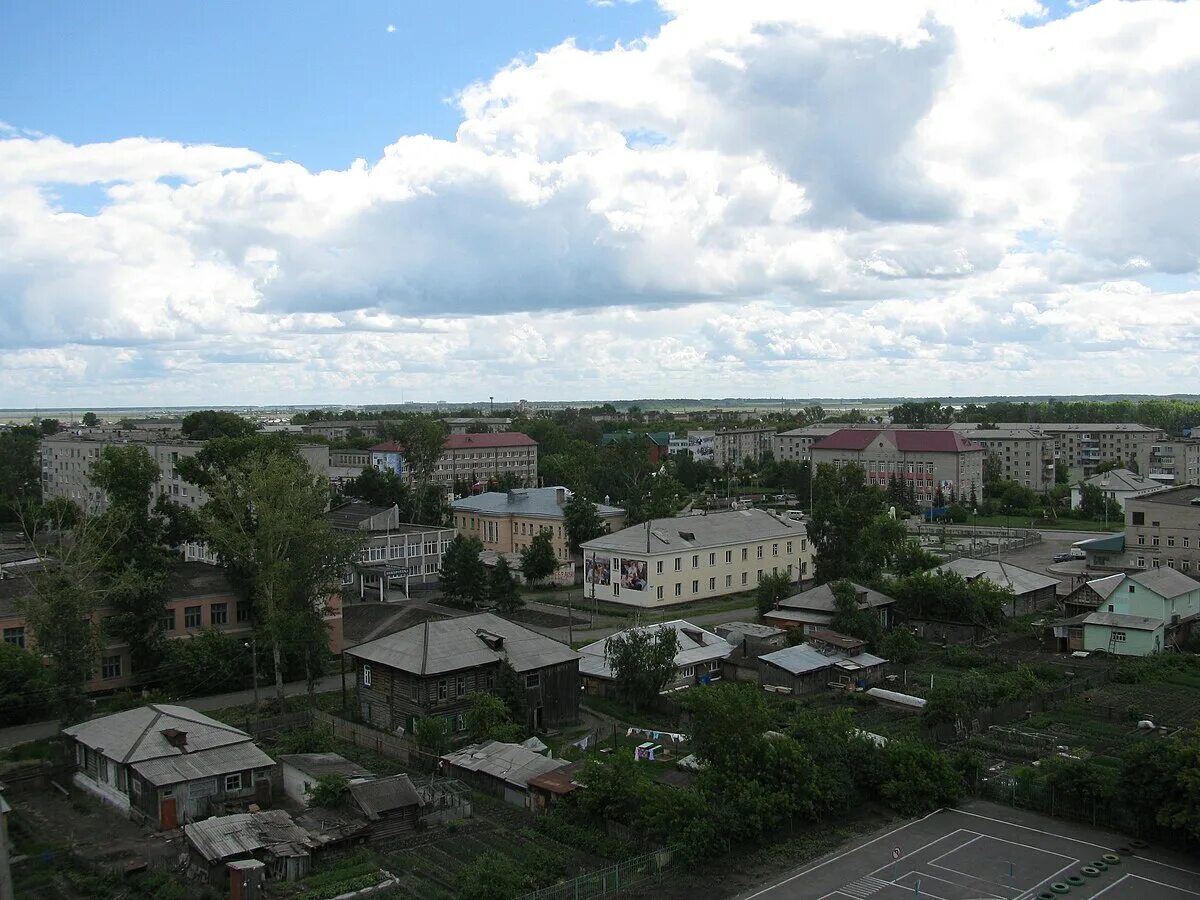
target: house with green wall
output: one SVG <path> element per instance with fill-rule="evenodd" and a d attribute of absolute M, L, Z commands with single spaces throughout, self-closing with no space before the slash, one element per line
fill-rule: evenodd
<path fill-rule="evenodd" d="M 1078 613 L 1054 626 L 1054 633 L 1064 651 L 1102 651 L 1120 655 L 1145 655 L 1181 645 L 1200 614 L 1200 582 L 1170 568 L 1155 568 L 1127 574 L 1116 574 L 1085 583 L 1064 600 L 1067 609 Z"/>

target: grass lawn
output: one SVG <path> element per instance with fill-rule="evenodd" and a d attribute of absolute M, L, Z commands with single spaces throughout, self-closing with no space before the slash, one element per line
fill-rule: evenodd
<path fill-rule="evenodd" d="M 1073 531 L 1103 532 L 1107 529 L 1103 520 L 1070 519 L 1064 518 L 1056 519 L 1034 518 L 1032 529 L 1050 531 L 1056 530 Z M 970 521 L 964 524 L 982 527 L 1018 528 L 1028 528 L 1031 520 L 1027 517 L 998 515 L 990 516 L 972 516 Z M 1121 529 L 1122 523 L 1109 518 L 1107 531 L 1117 531 Z"/>

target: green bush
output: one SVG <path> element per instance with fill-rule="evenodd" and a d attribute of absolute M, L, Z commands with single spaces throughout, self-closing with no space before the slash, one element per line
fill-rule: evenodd
<path fill-rule="evenodd" d="M 334 809 L 344 806 L 350 801 L 350 784 L 345 776 L 337 774 L 320 775 L 310 794 L 310 802 L 312 806 Z"/>
<path fill-rule="evenodd" d="M 554 883 L 563 878 L 564 872 L 562 862 L 548 852 L 533 846 L 522 860 L 518 861 L 494 851 L 484 852 L 461 869 L 455 877 L 454 887 L 459 897 L 468 900 L 507 900 Z"/>
<path fill-rule="evenodd" d="M 336 749 L 332 730 L 328 726 L 314 724 L 282 732 L 275 741 L 275 750 L 277 754 L 314 753 L 332 752 Z"/>

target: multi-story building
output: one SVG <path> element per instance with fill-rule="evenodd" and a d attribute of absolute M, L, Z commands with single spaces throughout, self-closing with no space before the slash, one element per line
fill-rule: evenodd
<path fill-rule="evenodd" d="M 713 461 L 718 466 L 735 468 L 742 465 L 747 459 L 757 462 L 761 461 L 766 453 L 771 452 L 775 433 L 773 428 L 753 427 L 715 431 L 713 441 Z"/>
<path fill-rule="evenodd" d="M 786 572 L 794 582 L 812 575 L 812 552 L 803 522 L 780 518 L 764 510 L 750 509 L 652 520 L 584 543 L 585 596 L 633 606 L 654 607 L 681 603 L 752 590 L 764 575 Z"/>
<path fill-rule="evenodd" d="M 505 432 L 492 434 L 452 434 L 443 443 L 443 452 L 434 469 L 433 479 L 447 488 L 452 488 L 456 482 L 485 486 L 491 481 L 505 475 L 514 475 L 522 486 L 537 486 L 537 442 L 523 433 Z M 408 467 L 404 458 L 404 447 L 398 442 L 382 442 L 371 449 L 372 465 L 377 469 L 393 471 L 402 477 L 408 477 Z"/>
<path fill-rule="evenodd" d="M 99 514 L 107 507 L 107 497 L 90 479 L 91 468 L 106 447 L 135 444 L 144 447 L 159 468 L 160 476 L 152 491 L 151 503 L 161 496 L 192 510 L 203 505 L 209 499 L 204 492 L 181 477 L 177 467 L 179 460 L 195 455 L 205 444 L 201 441 L 169 440 L 140 433 L 125 432 L 118 436 L 114 433 L 98 434 L 79 434 L 63 433 L 43 438 L 41 445 L 41 474 L 43 498 L 67 498 L 89 514 Z M 329 450 L 325 445 L 300 445 L 298 451 L 316 473 L 327 477 L 329 468 Z"/>
<path fill-rule="evenodd" d="M 334 421 L 310 423 L 301 426 L 301 431 L 306 434 L 324 438 L 331 441 L 340 441 L 352 436 L 361 434 L 371 436 L 377 434 L 380 424 L 390 424 L 379 420 L 366 420 L 362 421 Z"/>
<path fill-rule="evenodd" d="M 694 460 L 712 462 L 714 458 L 714 446 L 715 432 L 698 430 L 689 432 L 686 436 L 677 436 L 672 433 L 669 444 L 670 454 L 685 453 L 691 456 Z"/>
<path fill-rule="evenodd" d="M 501 688 L 503 663 L 515 669 L 529 727 L 539 731 L 578 721 L 580 655 L 568 646 L 487 612 L 441 621 L 427 622 L 356 646 L 346 652 L 355 666 L 355 698 L 363 720 L 387 731 L 412 731 L 416 719 L 430 715 L 443 720 L 451 734 L 464 732 L 473 692 L 497 693 Z"/>
<path fill-rule="evenodd" d="M 809 425 L 776 434 L 773 439 L 773 450 L 776 461 L 784 461 L 801 462 L 809 460 L 809 454 L 812 444 L 829 436 L 842 429 L 855 427 L 848 425 Z"/>
<path fill-rule="evenodd" d="M 511 428 L 512 418 L 502 417 L 453 417 L 445 419 L 449 434 L 465 434 L 473 428 L 483 427 L 493 433 L 506 432 Z"/>
<path fill-rule="evenodd" d="M 565 506 L 572 493 L 564 487 L 555 487 L 516 489 L 505 492 L 489 492 L 464 498 L 452 502 L 453 522 L 460 534 L 479 538 L 485 548 L 502 554 L 519 552 L 527 548 L 535 536 L 548 531 L 557 560 L 568 562 L 571 556 L 565 522 Z M 622 530 L 625 523 L 625 510 L 597 502 L 595 506 L 601 522 L 610 532 Z"/>
<path fill-rule="evenodd" d="M 1200 486 L 1185 485 L 1141 496 L 1126 498 L 1125 508 L 1124 565 L 1134 569 L 1172 568 L 1185 574 L 1200 573 Z M 1097 559 L 1097 563 L 1112 563 L 1111 559 Z M 1092 564 L 1093 554 L 1089 548 L 1088 563 Z"/>
<path fill-rule="evenodd" d="M 817 465 L 828 464 L 838 467 L 852 463 L 860 465 L 866 474 L 866 483 L 886 487 L 892 478 L 910 481 L 918 503 L 932 504 L 940 488 L 944 497 L 982 497 L 984 447 L 965 438 L 962 434 L 948 430 L 878 428 L 874 429 L 844 429 L 813 443 L 810 448 L 811 459 Z"/>
<path fill-rule="evenodd" d="M 1063 461 L 1070 468 L 1082 468 L 1083 476 L 1090 476 L 1102 462 L 1114 461 L 1139 473 L 1147 473 L 1150 468 L 1151 447 L 1163 436 L 1159 429 L 1134 423 L 997 423 L 997 429 L 1025 429 L 1045 434 L 1055 441 L 1056 459 Z"/>
<path fill-rule="evenodd" d="M 1164 438 L 1154 442 L 1150 447 L 1149 467 L 1141 473 L 1151 479 L 1169 486 L 1200 483 L 1200 440 L 1189 438 Z"/>
<path fill-rule="evenodd" d="M 1038 492 L 1047 491 L 1055 485 L 1055 441 L 1050 435 L 1025 428 L 998 428 L 990 429 L 959 430 L 963 436 L 985 448 L 988 456 L 996 463 L 1001 479 L 1017 482 Z"/>
<path fill-rule="evenodd" d="M 452 528 L 400 522 L 398 506 L 382 507 L 355 501 L 340 505 L 324 514 L 336 530 L 357 536 L 362 542 L 359 562 L 343 576 L 343 587 L 357 592 L 360 598 L 386 600 L 386 590 L 402 590 L 406 596 L 415 591 L 430 591 L 439 584 L 442 557 L 457 532 Z"/>

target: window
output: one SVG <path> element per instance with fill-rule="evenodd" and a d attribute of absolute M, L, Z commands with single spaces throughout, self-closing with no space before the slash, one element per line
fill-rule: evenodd
<path fill-rule="evenodd" d="M 692 593 L 698 593 L 699 589 L 699 580 L 693 580 L 692 582 L 691 589 Z"/>
<path fill-rule="evenodd" d="M 1190 539 L 1187 535 L 1182 538 L 1182 546 L 1187 549 L 1190 545 Z"/>
<path fill-rule="evenodd" d="M 1139 545 L 1145 545 L 1145 535 L 1139 534 L 1137 542 Z"/>
<path fill-rule="evenodd" d="M 22 625 L 17 627 L 8 627 L 3 629 L 3 638 L 4 642 L 9 643 L 21 648 L 26 647 L 25 638 L 25 629 Z"/>
<path fill-rule="evenodd" d="M 786 544 L 786 548 L 785 550 L 786 554 L 791 555 L 793 552 L 793 542 L 789 541 Z"/>
<path fill-rule="evenodd" d="M 227 624 L 228 616 L 227 603 L 213 603 L 210 607 L 210 623 L 213 625 L 220 625 Z"/>
<path fill-rule="evenodd" d="M 676 582 L 674 586 L 674 596 L 678 597 L 681 596 L 682 590 L 682 583 Z"/>
<path fill-rule="evenodd" d="M 681 571 L 681 557 L 676 557 L 674 560 L 674 571 Z"/>
<path fill-rule="evenodd" d="M 439 701 L 443 701 L 447 699 L 448 685 L 447 680 L 443 679 L 438 681 L 437 692 L 437 698 Z"/>
<path fill-rule="evenodd" d="M 455 691 L 456 689 L 456 697 L 461 697 L 465 695 L 466 691 L 466 681 L 464 676 L 458 676 L 456 679 Z"/>
<path fill-rule="evenodd" d="M 716 589 L 716 581 L 715 577 L 710 577 L 708 583 L 708 589 L 711 591 Z"/>
<path fill-rule="evenodd" d="M 694 554 L 691 560 L 691 564 L 692 568 L 699 568 L 699 554 Z"/>
<path fill-rule="evenodd" d="M 725 553 L 725 563 L 732 563 L 733 559 L 733 551 L 728 549 Z"/>
<path fill-rule="evenodd" d="M 685 678 L 689 678 L 694 677 L 695 673 L 694 666 L 689 666 L 679 670 L 680 677 Z"/>
<path fill-rule="evenodd" d="M 461 732 L 466 730 L 465 720 L 463 714 L 459 714 L 455 720 L 455 732 Z"/>
<path fill-rule="evenodd" d="M 660 585 L 656 587 L 656 599 L 661 600 L 664 598 L 664 587 Z"/>
<path fill-rule="evenodd" d="M 779 544 L 775 542 L 772 546 L 772 557 L 779 557 Z"/>
<path fill-rule="evenodd" d="M 98 768 L 97 768 L 99 779 L 104 781 L 108 781 L 108 759 L 101 754 L 97 754 L 98 760 Z"/>
<path fill-rule="evenodd" d="M 101 672 L 102 678 L 107 679 L 120 677 L 121 673 L 121 657 L 118 655 L 102 656 Z"/>
<path fill-rule="evenodd" d="M 1155 557 L 1152 561 L 1152 568 L 1160 568 L 1160 558 Z"/>
<path fill-rule="evenodd" d="M 1175 539 L 1174 535 L 1167 536 L 1167 547 L 1175 547 Z"/>
<path fill-rule="evenodd" d="M 495 687 L 495 673 L 489 672 L 486 676 L 486 682 L 485 682 L 487 690 L 493 690 Z"/>
<path fill-rule="evenodd" d="M 1113 630 L 1110 634 L 1112 641 L 1117 642 L 1125 642 L 1127 636 L 1125 631 L 1119 631 Z"/>
<path fill-rule="evenodd" d="M 409 682 L 409 693 L 410 699 L 414 702 L 419 702 L 419 680 L 415 678 Z"/>
<path fill-rule="evenodd" d="M 184 624 L 186 628 L 196 628 L 201 626 L 201 606 L 185 607 Z"/>
<path fill-rule="evenodd" d="M 748 572 L 741 572 L 741 584 L 745 586 L 748 582 Z"/>
<path fill-rule="evenodd" d="M 756 549 L 756 559 L 763 559 L 763 552 L 764 548 L 763 545 L 758 545 Z"/>
<path fill-rule="evenodd" d="M 250 621 L 251 611 L 251 605 L 250 601 L 237 601 L 236 608 L 236 622 L 243 623 Z"/>
<path fill-rule="evenodd" d="M 370 663 L 364 663 L 362 666 L 362 685 L 366 687 L 372 687 L 372 671 Z"/>
<path fill-rule="evenodd" d="M 1167 558 L 1166 562 L 1168 568 L 1174 568 L 1175 561 L 1174 558 Z"/>
<path fill-rule="evenodd" d="M 716 565 L 716 556 L 715 552 L 709 553 L 708 561 L 708 565 L 712 566 Z"/>
<path fill-rule="evenodd" d="M 663 574 L 664 568 L 664 562 L 660 560 L 656 562 L 656 574 Z"/>
<path fill-rule="evenodd" d="M 538 672 L 527 673 L 525 677 L 525 686 L 527 689 L 540 687 L 540 673 Z"/>
<path fill-rule="evenodd" d="M 1136 566 L 1140 568 L 1145 568 L 1145 558 L 1142 556 L 1138 556 L 1136 559 Z"/>
<path fill-rule="evenodd" d="M 741 548 L 741 561 L 748 561 L 748 548 Z"/>
<path fill-rule="evenodd" d="M 725 576 L 725 587 L 731 587 L 733 582 L 733 577 L 730 573 Z"/>
<path fill-rule="evenodd" d="M 1158 535 L 1154 535 L 1152 538 L 1152 546 L 1160 546 L 1160 539 Z"/>
<path fill-rule="evenodd" d="M 242 788 L 242 773 L 226 774 L 224 781 L 225 793 L 239 792 Z"/>
<path fill-rule="evenodd" d="M 708 668 L 710 672 L 715 671 L 719 671 L 721 668 L 721 660 L 713 660 L 708 663 Z"/>
<path fill-rule="evenodd" d="M 1131 512 L 1131 524 L 1136 525 L 1144 525 L 1145 521 L 1144 516 L 1144 512 Z"/>
<path fill-rule="evenodd" d="M 761 582 L 763 575 L 763 570 L 758 568 L 756 576 L 756 583 Z"/>
<path fill-rule="evenodd" d="M 162 630 L 166 632 L 174 631 L 176 621 L 175 608 L 168 608 L 164 610 L 161 620 Z"/>

